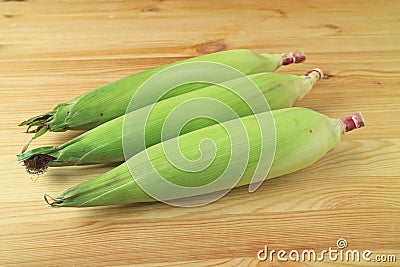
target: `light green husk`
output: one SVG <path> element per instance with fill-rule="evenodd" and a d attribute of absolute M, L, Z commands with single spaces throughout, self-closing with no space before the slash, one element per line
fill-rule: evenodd
<path fill-rule="evenodd" d="M 249 162 L 237 186 L 249 184 L 256 167 L 260 152 L 262 147 L 267 150 L 272 148 L 268 140 L 261 140 L 256 118 L 263 114 L 256 114 L 200 129 L 153 146 L 137 154 L 124 163 L 104 174 L 73 187 L 69 189 L 51 201 L 51 207 L 84 207 L 156 201 L 150 196 L 144 192 L 132 177 L 127 164 L 141 170 L 142 176 L 134 178 L 145 181 L 149 187 L 157 188 L 159 185 L 152 175 L 152 171 L 144 169 L 149 156 L 151 162 L 156 170 L 167 180 L 171 183 L 189 187 L 205 185 L 215 180 L 224 170 L 230 157 L 230 152 L 235 148 L 231 146 L 230 140 L 235 137 L 243 122 L 248 135 L 249 151 L 243 151 L 243 155 L 249 152 Z M 339 143 L 341 136 L 344 132 L 344 127 L 340 120 L 333 119 L 312 110 L 304 108 L 289 108 L 272 111 L 276 127 L 276 153 L 267 179 L 290 173 L 307 167 L 318 160 Z M 210 166 L 203 171 L 195 173 L 181 170 L 172 166 L 165 156 L 163 148 L 169 144 L 178 141 L 182 155 L 193 161 L 201 156 L 198 145 L 205 138 L 211 138 L 217 150 L 216 157 Z M 238 130 L 227 133 L 224 127 L 228 126 Z M 215 187 L 215 191 L 227 189 Z M 179 197 L 192 197 L 188 195 Z M 171 195 L 171 200 L 176 196 Z"/>
<path fill-rule="evenodd" d="M 69 130 L 89 130 L 105 122 L 123 115 L 132 97 L 137 90 L 146 80 L 155 74 L 169 67 L 184 63 L 193 62 L 212 62 L 224 64 L 234 68 L 248 75 L 254 73 L 274 71 L 285 62 L 282 60 L 292 56 L 292 54 L 258 54 L 251 50 L 242 49 L 224 51 L 192 58 L 176 62 L 144 71 L 105 85 L 75 98 L 68 102 L 59 104 L 51 111 L 41 115 L 35 116 L 20 123 L 19 126 L 28 126 L 27 132 L 35 133 L 33 139 L 24 147 L 22 152 L 25 152 L 32 140 L 42 135 L 48 131 L 52 131 L 59 132 Z M 200 82 L 180 86 L 168 94 L 164 96 L 164 99 L 202 88 L 209 84 Z M 153 103 L 144 101 L 137 108 L 144 107 Z M 30 131 L 30 127 L 36 127 L 35 129 Z M 225 80 L 221 75 L 221 82 Z M 302 61 L 306 58 L 301 55 Z"/>
<path fill-rule="evenodd" d="M 146 130 L 146 147 L 160 143 L 164 121 L 173 109 L 186 101 L 202 98 L 214 99 L 228 105 L 240 118 L 254 113 L 244 100 L 230 90 L 234 86 L 246 89 L 251 82 L 245 77 L 223 83 L 223 86 L 214 85 L 158 102 L 154 107 L 150 106 L 140 109 L 105 123 L 59 146 L 40 147 L 24 153 L 18 156 L 18 160 L 25 161 L 28 171 L 36 171 L 29 169 L 29 161 L 35 161 L 38 157 L 49 156 L 48 166 L 59 166 L 82 165 L 117 162 L 125 161 L 122 142 L 124 118 L 137 123 L 149 113 Z M 250 101 L 260 95 L 264 96 L 272 110 L 290 107 L 298 100 L 302 99 L 311 89 L 321 76 L 320 70 L 310 72 L 306 75 L 302 76 L 274 73 L 265 73 L 253 74 L 248 77 L 262 91 L 248 89 L 246 95 Z M 180 132 L 181 135 L 218 123 L 214 120 L 203 118 L 197 118 L 186 124 Z M 125 134 L 124 138 L 130 140 L 131 144 L 130 155 L 134 155 L 144 149 L 139 138 L 141 127 L 130 130 L 129 135 Z M 208 106 L 207 109 L 213 109 L 211 115 L 218 116 L 222 122 L 236 118 L 232 114 L 221 108 Z M 164 130 L 164 140 L 176 137 L 175 132 L 168 132 Z M 176 114 L 178 118 L 183 118 L 187 114 Z M 175 128 L 181 126 L 176 124 Z"/>

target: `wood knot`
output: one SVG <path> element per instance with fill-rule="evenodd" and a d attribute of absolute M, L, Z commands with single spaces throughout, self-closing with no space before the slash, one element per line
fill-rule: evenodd
<path fill-rule="evenodd" d="M 325 24 L 324 26 L 327 28 L 334 30 L 337 32 L 342 32 L 341 28 L 340 27 L 340 26 L 333 24 Z"/>
<path fill-rule="evenodd" d="M 158 12 L 159 10 L 160 9 L 154 6 L 149 6 L 144 8 L 143 7 L 142 12 Z"/>
<path fill-rule="evenodd" d="M 12 18 L 16 15 L 8 14 L 3 14 L 3 17 L 6 18 Z"/>
<path fill-rule="evenodd" d="M 334 75 L 330 73 L 324 72 L 324 75 L 322 79 L 329 79 L 333 77 L 334 77 Z"/>
<path fill-rule="evenodd" d="M 275 12 L 275 14 L 281 17 L 285 17 L 287 16 L 287 12 L 281 9 L 272 9 L 273 12 Z"/>
<path fill-rule="evenodd" d="M 286 17 L 288 13 L 287 12 L 287 11 L 280 9 L 276 9 L 272 8 L 274 9 L 263 7 L 261 7 L 256 10 L 261 11 L 269 13 L 268 15 L 272 15 L 276 17 Z"/>
<path fill-rule="evenodd" d="M 224 43 L 222 39 L 219 40 L 211 41 L 205 43 L 199 44 L 194 46 L 196 50 L 199 54 L 208 54 L 217 52 L 225 50 L 227 47 L 225 43 Z"/>

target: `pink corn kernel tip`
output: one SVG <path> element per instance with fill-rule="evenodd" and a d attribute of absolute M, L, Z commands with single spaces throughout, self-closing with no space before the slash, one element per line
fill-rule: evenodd
<path fill-rule="evenodd" d="M 320 80 L 323 76 L 323 71 L 321 69 L 317 68 L 314 69 L 310 71 L 305 74 L 306 77 L 310 77 L 313 72 L 314 74 L 314 72 L 318 74 L 319 78 L 317 79 Z"/>
<path fill-rule="evenodd" d="M 287 54 L 282 54 L 282 65 L 287 65 L 291 64 L 304 62 L 306 59 L 306 57 L 304 53 L 299 51 L 294 51 L 296 52 L 291 52 Z"/>
<path fill-rule="evenodd" d="M 345 127 L 345 132 L 348 132 L 353 130 L 357 128 L 361 128 L 361 127 L 365 126 L 365 122 L 363 117 L 361 113 L 359 112 L 352 115 L 341 119 L 341 121 Z"/>

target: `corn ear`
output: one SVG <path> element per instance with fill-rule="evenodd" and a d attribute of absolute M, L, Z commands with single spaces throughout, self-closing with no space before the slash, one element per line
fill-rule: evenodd
<path fill-rule="evenodd" d="M 56 198 L 52 199 L 45 197 L 49 204 L 54 207 L 84 207 L 156 201 L 143 190 L 137 183 L 138 179 L 146 183 L 148 188 L 163 190 L 154 175 L 154 171 L 146 168 L 146 163 L 149 159 L 154 168 L 170 183 L 188 187 L 202 186 L 215 181 L 221 173 L 223 173 L 235 145 L 230 143 L 231 138 L 235 138 L 243 123 L 248 136 L 249 151 L 240 151 L 244 158 L 248 152 L 248 163 L 236 186 L 242 186 L 250 183 L 257 164 L 261 149 L 273 149 L 273 144 L 261 138 L 257 120 L 262 114 L 256 114 L 203 128 L 153 146 L 137 154 L 124 163 L 104 174 L 73 187 L 67 190 Z M 304 108 L 289 108 L 272 111 L 276 129 L 276 147 L 271 169 L 266 178 L 268 179 L 293 172 L 304 168 L 317 161 L 338 144 L 342 134 L 365 125 L 360 113 L 340 120 L 333 119 L 312 110 Z M 213 140 L 217 153 L 211 165 L 199 172 L 184 171 L 170 164 L 164 153 L 164 147 L 175 145 L 178 141 L 182 155 L 191 160 L 198 158 L 205 151 L 200 151 L 198 145 L 206 137 Z M 140 169 L 141 176 L 133 178 L 129 170 L 129 166 Z M 178 197 L 192 197 L 192 195 L 170 195 L 171 199 Z M 212 189 L 216 191 L 228 189 L 217 185 Z M 226 133 L 227 128 L 236 130 Z"/>
<path fill-rule="evenodd" d="M 277 109 L 291 107 L 295 101 L 302 99 L 322 76 L 322 70 L 315 69 L 302 76 L 289 74 L 269 73 L 254 74 L 226 82 L 221 85 L 214 85 L 181 95 L 158 102 L 153 107 L 149 106 L 129 113 L 101 125 L 59 146 L 40 147 L 17 156 L 19 160 L 24 162 L 28 172 L 41 172 L 43 168 L 55 166 L 84 165 L 115 162 L 121 162 L 125 160 L 122 141 L 124 120 L 138 123 L 147 116 L 146 139 L 146 148 L 161 142 L 161 134 L 164 130 L 164 140 L 176 137 L 178 133 L 163 129 L 163 124 L 170 114 L 176 107 L 194 99 L 208 98 L 219 101 L 232 109 L 234 113 L 227 112 L 222 106 L 208 107 L 208 114 L 212 116 L 218 116 L 220 122 L 231 120 L 237 116 L 242 117 L 255 113 L 242 98 L 226 88 L 240 87 L 244 89 L 248 102 L 252 101 L 260 95 L 264 96 L 272 110 Z M 129 140 L 131 144 L 130 156 L 134 155 L 143 150 L 141 135 L 141 127 L 133 127 L 129 134 L 124 136 L 125 140 Z M 188 122 L 181 130 L 179 134 L 182 135 L 218 123 L 214 120 L 203 118 L 198 118 Z M 176 129 L 180 128 L 179 122 L 187 115 L 184 111 L 175 115 L 176 123 L 169 128 Z M 248 78 L 261 90 L 250 90 Z"/>
<path fill-rule="evenodd" d="M 287 54 L 258 54 L 251 50 L 243 49 L 229 50 L 187 59 L 144 71 L 105 85 L 101 87 L 77 97 L 68 102 L 57 105 L 52 111 L 29 119 L 19 124 L 19 126 L 28 126 L 27 132 L 37 133 L 33 136 L 33 140 L 48 131 L 60 132 L 68 130 L 89 130 L 105 122 L 120 116 L 124 114 L 132 97 L 137 90 L 145 81 L 160 71 L 172 66 L 184 63 L 193 62 L 210 62 L 223 64 L 236 69 L 247 75 L 255 73 L 264 72 L 275 71 L 279 66 L 294 63 L 299 63 L 305 60 L 305 56 L 300 52 L 294 52 Z M 186 84 L 178 87 L 164 96 L 164 99 L 201 88 L 205 87 L 209 84 L 200 82 L 196 83 Z M 136 108 L 140 108 L 153 103 L 144 101 Z M 29 142 L 24 148 L 23 152 L 28 148 Z M 222 75 L 219 82 L 225 81 Z M 29 131 L 30 127 L 36 127 L 36 129 Z"/>

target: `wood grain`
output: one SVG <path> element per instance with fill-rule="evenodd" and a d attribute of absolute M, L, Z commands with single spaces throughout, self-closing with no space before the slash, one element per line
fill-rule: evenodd
<path fill-rule="evenodd" d="M 398 266 L 400 259 L 400 114 L 400 73 L 399 62 L 400 26 L 398 1 L 225 1 L 72 1 L 0 1 L 0 85 L 2 98 L 0 113 L 1 160 L 0 183 L 0 266 L 72 266 L 76 265 L 209 266 L 331 266 L 332 262 L 283 262 L 279 260 L 260 262 L 256 253 L 266 245 L 274 250 L 311 249 L 318 251 L 336 246 L 336 239 L 346 238 L 350 249 L 371 249 L 375 254 L 397 255 L 397 263 L 379 263 L 379 266 Z M 278 71 L 300 74 L 318 66 L 328 74 L 298 106 L 309 107 L 333 117 L 340 117 L 362 110 L 367 123 L 366 127 L 345 136 L 343 142 L 320 161 L 305 170 L 268 181 L 251 195 L 246 187 L 236 189 L 219 201 L 206 206 L 194 208 L 175 208 L 160 203 L 84 209 L 51 209 L 42 201 L 43 193 L 56 194 L 71 186 L 108 170 L 112 166 L 102 166 L 53 169 L 33 183 L 16 160 L 16 155 L 29 138 L 17 124 L 24 119 L 51 109 L 57 104 L 111 81 L 151 67 L 205 53 L 234 48 L 250 48 L 260 52 L 287 52 L 293 50 L 304 50 L 309 57 L 306 63 L 282 68 Z M 68 132 L 48 135 L 35 142 L 35 146 L 61 143 L 79 133 Z M 365 265 L 377 267 L 377 263 L 335 263 L 339 266 Z"/>

